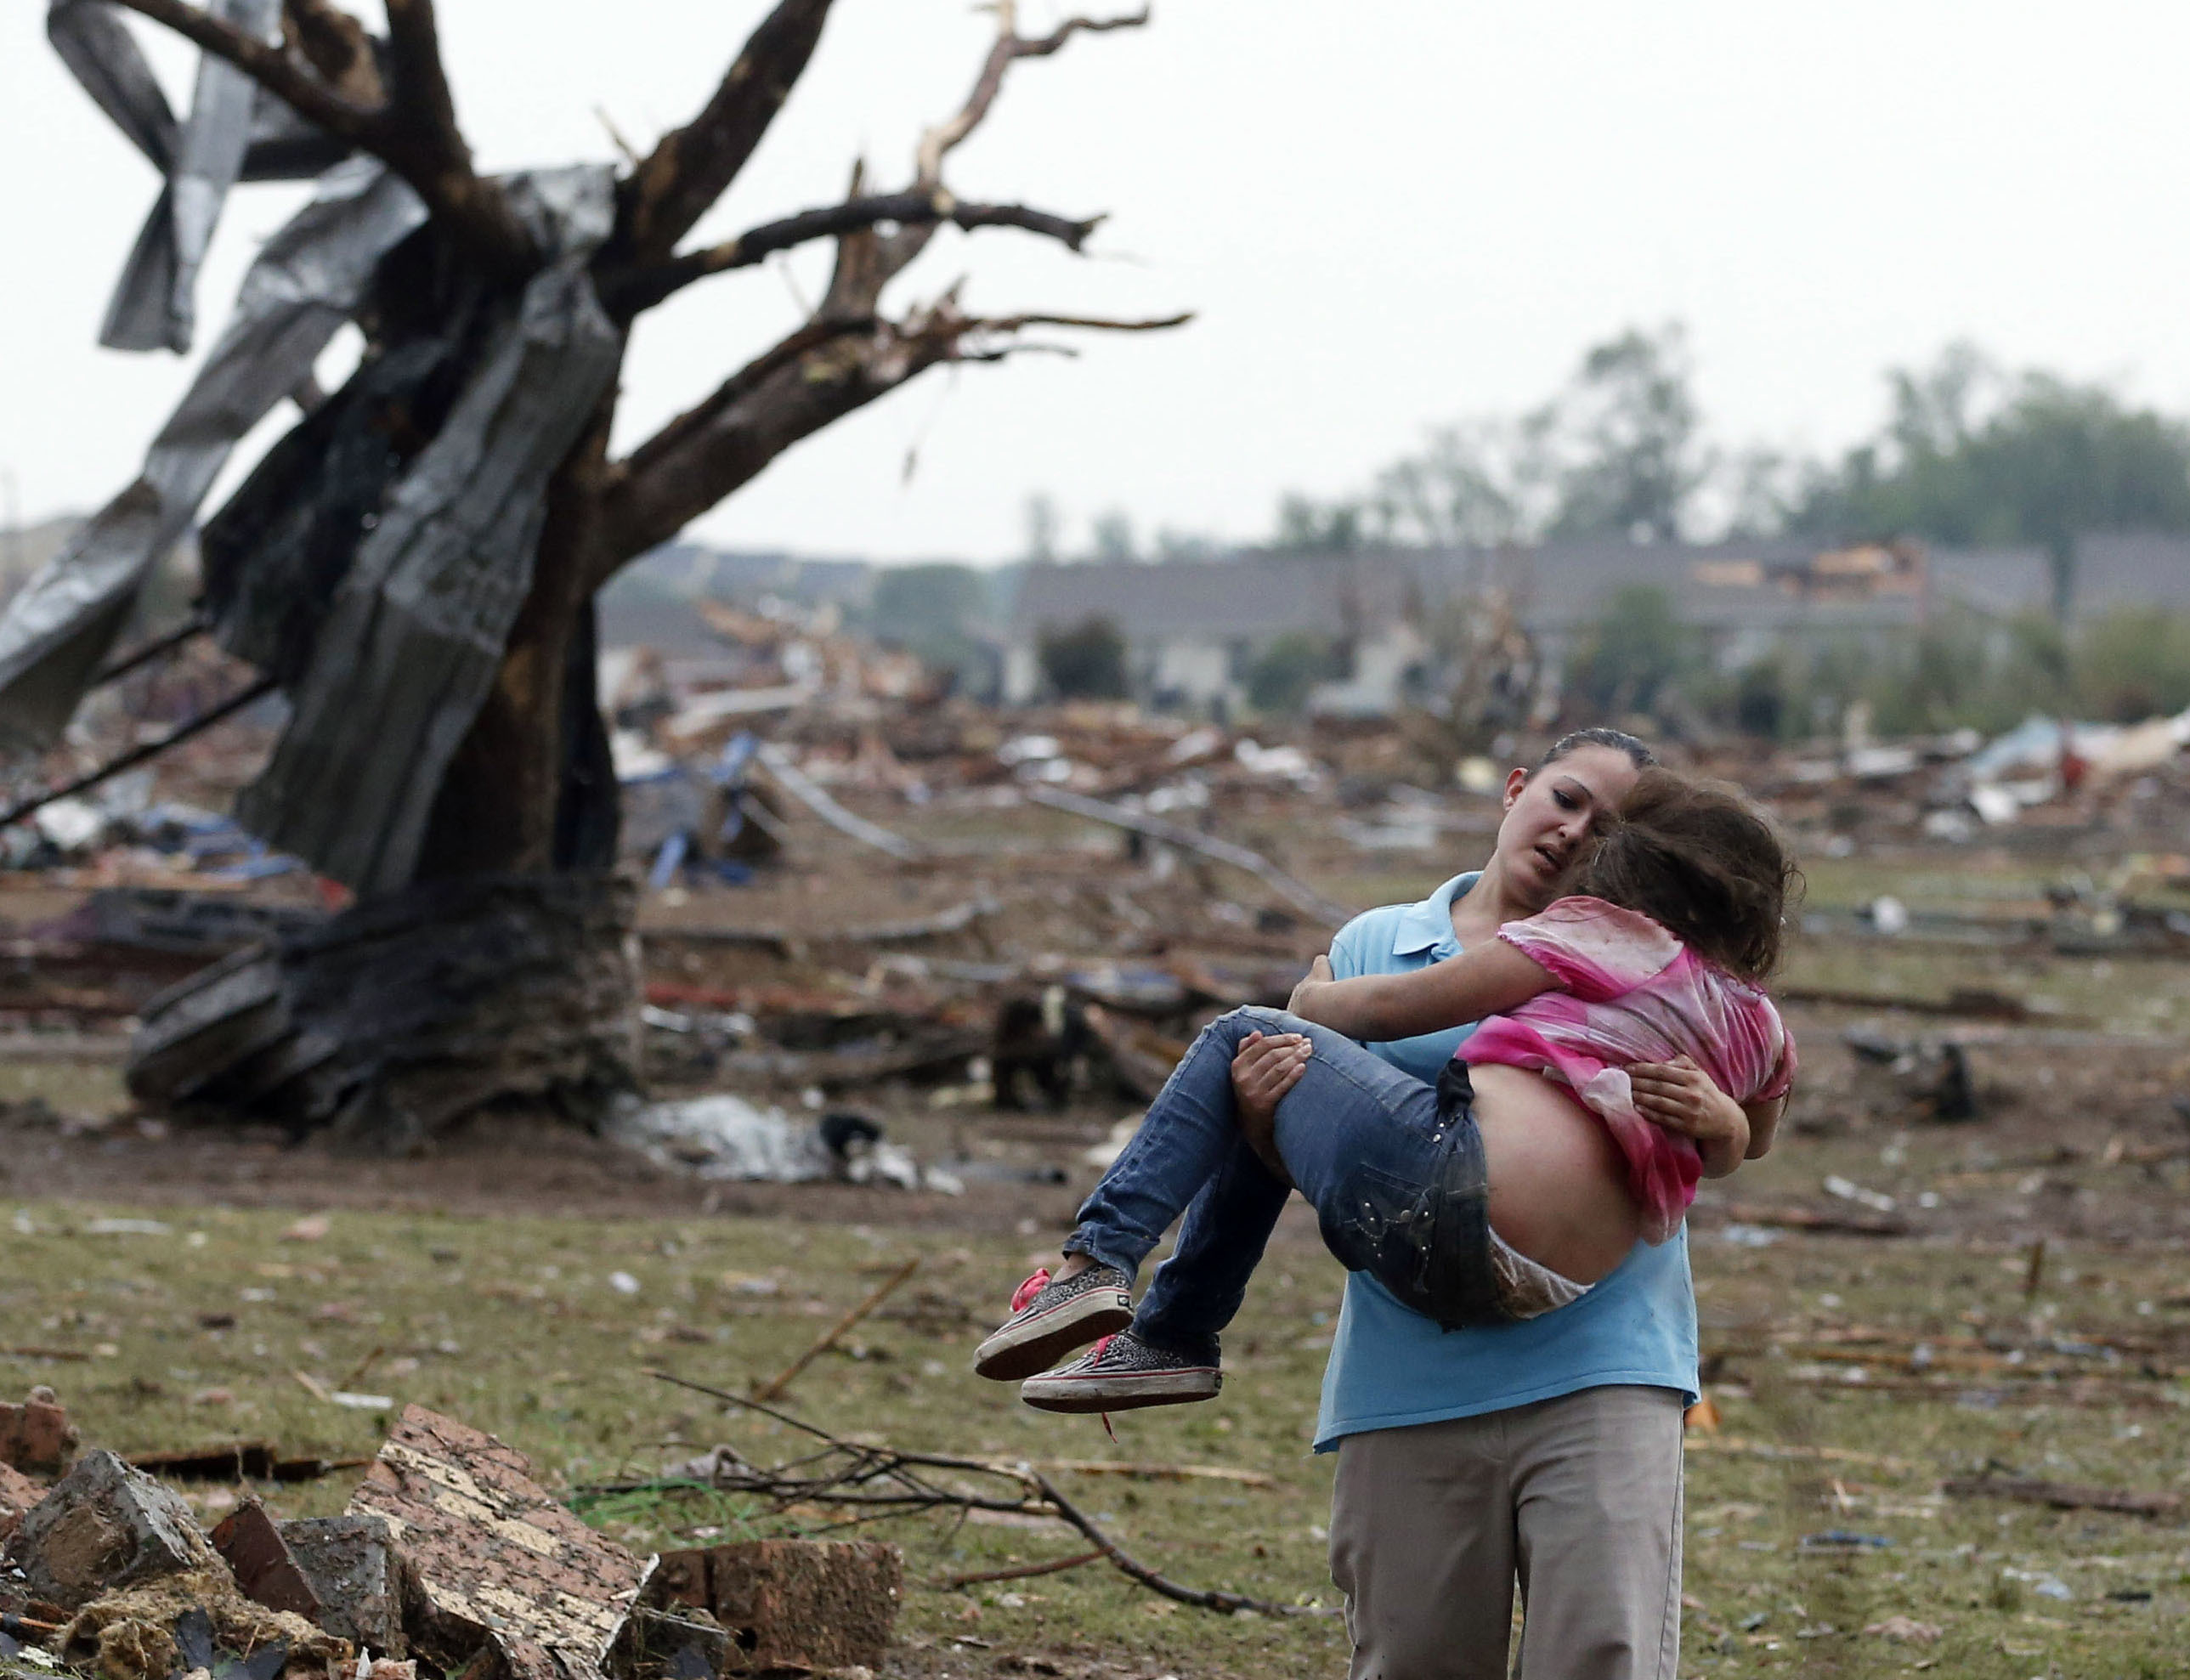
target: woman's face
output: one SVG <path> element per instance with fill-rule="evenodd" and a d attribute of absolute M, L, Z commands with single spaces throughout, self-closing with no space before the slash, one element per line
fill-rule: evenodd
<path fill-rule="evenodd" d="M 1518 902 L 1539 906 L 1548 902 L 1559 876 L 1602 812 L 1617 808 L 1637 780 L 1638 769 L 1623 751 L 1591 742 L 1531 774 L 1516 768 L 1508 777 L 1496 850 L 1505 887 Z"/>

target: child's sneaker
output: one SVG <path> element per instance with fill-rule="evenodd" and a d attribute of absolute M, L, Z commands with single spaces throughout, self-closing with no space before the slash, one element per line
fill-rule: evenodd
<path fill-rule="evenodd" d="M 1098 1263 L 1063 1280 L 1053 1280 L 1047 1269 L 1039 1269 L 1020 1285 L 1012 1297 L 1012 1316 L 979 1347 L 974 1355 L 973 1371 L 995 1381 L 1015 1381 L 1043 1371 L 1064 1354 L 1129 1325 L 1133 1318 L 1129 1280 L 1117 1269 Z"/>
<path fill-rule="evenodd" d="M 1030 1377 L 1021 1384 L 1021 1399 L 1033 1407 L 1057 1412 L 1092 1413 L 1194 1402 L 1215 1397 L 1223 1380 L 1214 1345 L 1206 1349 L 1206 1358 L 1173 1354 L 1143 1340 L 1128 1330 L 1105 1338 L 1086 1354 L 1061 1369 Z"/>

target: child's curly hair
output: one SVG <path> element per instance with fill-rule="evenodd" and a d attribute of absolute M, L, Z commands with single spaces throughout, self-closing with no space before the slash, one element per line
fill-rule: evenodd
<path fill-rule="evenodd" d="M 1770 826 L 1739 795 L 1723 786 L 1694 781 L 1659 766 L 1645 767 L 1616 814 L 1607 814 L 1564 883 L 1566 892 L 1591 895 L 1651 917 L 1698 953 L 1746 980 L 1761 983 L 1774 971 L 1782 956 L 1783 916 L 1801 890 L 1801 871 Z"/>

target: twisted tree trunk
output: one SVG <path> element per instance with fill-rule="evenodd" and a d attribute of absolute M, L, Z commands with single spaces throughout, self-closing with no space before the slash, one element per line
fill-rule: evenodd
<path fill-rule="evenodd" d="M 245 798 L 247 818 L 362 894 L 355 907 L 278 950 L 245 954 L 167 995 L 145 1018 L 130 1082 L 146 1100 L 242 1107 L 384 1145 L 416 1146 L 485 1103 L 519 1098 L 584 1121 L 638 1081 L 633 890 L 615 880 L 616 789 L 594 690 L 594 595 L 618 570 L 738 489 L 785 450 L 945 360 L 1000 360 L 1030 326 L 1149 329 L 1181 322 L 967 315 L 950 293 L 892 317 L 882 297 L 942 225 L 1017 228 L 1080 249 L 1100 220 L 960 200 L 942 182 L 945 159 L 988 115 L 1014 61 L 1055 54 L 1075 34 L 1146 20 L 1072 19 L 1044 37 L 1018 36 L 1011 3 L 964 105 L 922 137 L 905 190 L 867 195 L 857 170 L 845 201 L 773 221 L 718 247 L 678 247 L 746 163 L 818 43 L 830 0 L 778 0 L 701 111 L 614 184 L 613 225 L 591 216 L 585 170 L 495 180 L 474 173 L 441 62 L 431 0 L 388 0 L 389 40 L 378 49 L 328 0 L 286 0 L 284 45 L 257 40 L 187 0 L 120 0 L 238 68 L 328 134 L 381 160 L 424 204 L 427 224 L 387 254 L 364 313 L 368 352 L 349 384 L 275 447 L 206 531 L 208 587 L 224 641 L 276 677 L 298 706 L 271 768 Z M 836 243 L 835 277 L 814 315 L 621 461 L 610 456 L 617 380 L 599 377 L 604 355 L 620 359 L 633 320 L 684 287 L 822 238 Z M 525 425 L 525 393 L 602 392 L 576 433 Z M 344 710 L 352 674 L 387 708 L 386 739 L 415 760 L 392 766 L 372 737 L 384 720 Z M 542 440 L 562 451 L 542 481 Z"/>

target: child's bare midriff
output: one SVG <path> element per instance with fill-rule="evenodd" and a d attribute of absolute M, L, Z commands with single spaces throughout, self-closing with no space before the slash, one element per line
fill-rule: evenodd
<path fill-rule="evenodd" d="M 1564 1087 L 1533 1071 L 1499 1064 L 1469 1067 L 1475 1098 L 1472 1111 L 1483 1143 L 1489 1189 L 1489 1212 L 1492 1229 L 1519 1253 L 1579 1283 L 1596 1283 L 1616 1268 L 1631 1250 L 1640 1234 L 1640 1214 L 1625 1186 L 1625 1165 L 1608 1130 Z"/>

